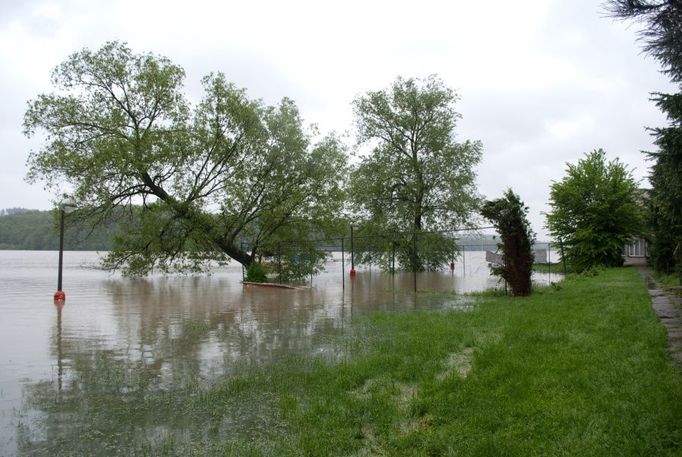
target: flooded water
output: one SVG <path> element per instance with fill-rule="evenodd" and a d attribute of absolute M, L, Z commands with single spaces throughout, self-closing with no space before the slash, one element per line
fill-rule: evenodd
<path fill-rule="evenodd" d="M 420 293 L 414 294 L 415 278 L 412 274 L 384 274 L 377 270 L 360 269 L 354 281 L 343 275 L 339 258 L 329 263 L 326 272 L 313 278 L 311 288 L 295 290 L 243 286 L 241 267 L 234 265 L 218 267 L 212 275 L 199 277 L 155 277 L 139 280 L 127 279 L 99 270 L 97 252 L 65 252 L 64 274 L 65 306 L 55 306 L 51 298 L 56 288 L 57 252 L 0 251 L 0 456 L 23 455 L 50 455 L 52 443 L 74 436 L 64 431 L 93 418 L 82 417 L 86 402 L 91 409 L 104 398 L 125 399 L 138 392 L 161 392 L 207 384 L 218 378 L 235 372 L 246 364 L 269 362 L 293 355 L 331 357 L 340 355 L 339 338 L 353 326 L 353 317 L 376 310 L 439 309 L 471 310 L 473 299 L 456 294 L 497 286 L 497 280 L 489 276 L 483 252 L 467 252 L 453 273 L 421 273 L 415 277 Z M 534 279 L 539 282 L 557 281 L 560 277 L 543 274 Z M 154 428 L 154 418 L 145 418 L 146 424 Z"/>

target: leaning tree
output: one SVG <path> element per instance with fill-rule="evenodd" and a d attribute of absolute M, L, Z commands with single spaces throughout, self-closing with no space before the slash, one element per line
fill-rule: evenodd
<path fill-rule="evenodd" d="M 292 233 L 326 232 L 343 202 L 341 187 L 347 157 L 339 141 L 333 135 L 313 143 L 314 132 L 306 131 L 296 105 L 286 97 L 276 106 L 267 106 L 260 101 L 249 99 L 244 91 L 227 82 L 224 74 L 211 74 L 202 79 L 204 96 L 197 104 L 190 104 L 182 90 L 184 70 L 165 58 L 149 53 L 136 55 L 124 44 L 112 41 L 96 51 L 85 49 L 72 55 L 53 71 L 54 93 L 40 95 L 29 103 L 24 122 L 26 135 L 45 134 L 44 146 L 29 156 L 29 181 L 43 180 L 58 195 L 68 189 L 90 220 L 101 221 L 122 207 L 132 214 L 105 263 L 112 268 L 121 267 L 128 274 L 143 274 L 156 267 L 166 271 L 202 268 L 206 260 L 225 255 L 247 266 L 268 250 L 272 250 L 274 242 Z"/>
<path fill-rule="evenodd" d="M 456 121 L 460 118 L 454 106 L 458 98 L 456 93 L 434 75 L 422 80 L 397 78 L 389 89 L 369 92 L 353 101 L 359 141 L 372 147 L 354 170 L 351 178 L 350 197 L 359 225 L 369 232 L 384 234 L 382 237 L 371 237 L 368 252 L 377 253 L 380 261 L 386 262 L 387 254 L 395 248 L 401 267 L 411 270 L 437 269 L 449 260 L 452 254 L 453 239 L 439 233 L 466 225 L 480 202 L 475 185 L 475 167 L 481 159 L 481 143 L 474 141 L 457 142 L 455 138 Z"/>

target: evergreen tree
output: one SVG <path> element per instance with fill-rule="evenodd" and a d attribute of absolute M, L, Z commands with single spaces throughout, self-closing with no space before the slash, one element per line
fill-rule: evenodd
<path fill-rule="evenodd" d="M 534 241 L 534 234 L 527 219 L 527 213 L 528 209 L 521 200 L 512 190 L 508 189 L 502 198 L 485 202 L 482 208 L 481 213 L 484 217 L 492 222 L 501 236 L 502 242 L 503 259 L 504 263 L 501 267 L 493 267 L 493 273 L 502 277 L 509 285 L 514 296 L 530 296 L 532 283 L 532 268 L 534 261 L 532 250 L 532 245 Z"/>
<path fill-rule="evenodd" d="M 651 1 L 643 0 L 612 0 L 607 4 L 611 13 L 616 17 L 624 19 L 634 19 L 642 21 L 646 26 L 640 33 L 645 51 L 654 57 L 662 64 L 664 73 L 670 77 L 671 81 L 677 84 L 680 90 L 674 94 L 655 93 L 653 99 L 657 105 L 668 117 L 669 125 L 665 127 L 652 129 L 658 151 L 647 153 L 653 162 L 650 178 L 652 189 L 650 201 L 650 223 L 652 239 L 650 249 L 651 259 L 655 268 L 666 271 L 682 268 L 682 3 L 678 0 Z"/>

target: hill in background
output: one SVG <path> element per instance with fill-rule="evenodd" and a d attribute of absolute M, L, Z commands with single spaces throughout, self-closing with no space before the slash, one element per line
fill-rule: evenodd
<path fill-rule="evenodd" d="M 58 213 L 54 211 L 47 211 L 31 210 L 20 208 L 0 209 L 0 249 L 7 250 L 59 250 L 59 236 Z M 113 224 L 93 230 L 78 223 L 66 224 L 64 247 L 67 250 L 88 250 L 105 251 L 111 248 L 113 238 L 119 230 L 118 226 Z"/>

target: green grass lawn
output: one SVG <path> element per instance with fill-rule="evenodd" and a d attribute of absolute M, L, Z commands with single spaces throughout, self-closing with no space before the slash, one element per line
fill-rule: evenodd
<path fill-rule="evenodd" d="M 60 430 L 61 448 L 45 449 L 45 455 L 67 454 L 74 449 L 112 449 L 123 454 L 173 455 L 438 456 L 682 456 L 682 377 L 666 351 L 666 333 L 651 310 L 648 293 L 635 269 L 622 268 L 602 271 L 595 277 L 570 277 L 557 287 L 541 289 L 526 299 L 480 294 L 473 311 L 380 312 L 356 322 L 354 335 L 339 341 L 345 353 L 340 359 L 295 358 L 267 366 L 253 366 L 211 388 L 189 387 L 182 390 L 140 395 L 133 401 L 122 399 L 114 388 L 110 397 L 84 402 L 82 391 L 73 401 L 87 410 L 77 413 L 83 427 L 75 438 Z M 133 422 L 158 430 L 160 422 L 173 432 L 152 436 L 134 432 Z M 60 399 L 47 401 L 47 408 L 63 411 Z"/>
<path fill-rule="evenodd" d="M 476 311 L 468 313 L 441 312 L 379 313 L 370 318 L 361 334 L 348 344 L 348 355 L 342 362 L 330 363 L 295 360 L 227 382 L 211 394 L 211 403 L 229 405 L 235 398 L 255 396 L 266 398 L 276 418 L 264 434 L 266 442 L 237 440 L 214 444 L 228 452 L 281 455 L 386 455 L 539 456 L 562 455 L 589 456 L 641 456 L 682 455 L 682 380 L 666 352 L 665 332 L 650 308 L 649 298 L 635 269 L 604 270 L 598 276 L 569 278 L 560 289 L 544 288 L 528 298 L 483 297 Z"/>

